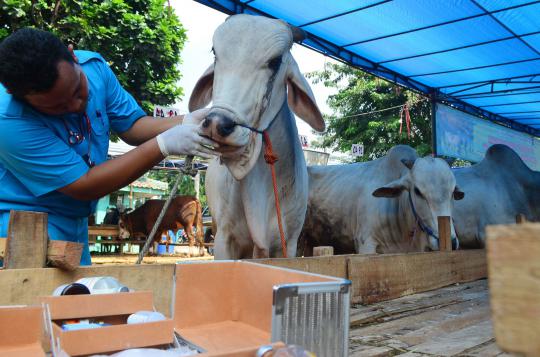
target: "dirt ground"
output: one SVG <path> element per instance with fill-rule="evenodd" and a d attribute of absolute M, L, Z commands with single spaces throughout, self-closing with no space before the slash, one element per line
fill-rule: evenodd
<path fill-rule="evenodd" d="M 177 254 L 174 255 L 146 256 L 143 260 L 143 264 L 174 264 L 178 262 L 193 261 L 208 260 L 212 260 L 215 258 L 211 255 L 207 255 L 200 257 L 189 257 L 183 254 Z M 135 264 L 137 260 L 138 256 L 137 254 L 124 254 L 122 255 L 108 255 L 92 256 L 92 265 L 112 265 Z"/>

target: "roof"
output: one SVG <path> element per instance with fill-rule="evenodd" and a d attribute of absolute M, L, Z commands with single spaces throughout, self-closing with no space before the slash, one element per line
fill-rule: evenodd
<path fill-rule="evenodd" d="M 467 112 L 540 137 L 540 1 L 518 0 L 344 0 L 336 1 L 312 0 L 195 0 L 226 13 L 248 13 L 280 18 L 306 31 L 308 36 L 303 45 L 344 62 L 417 91 L 430 95 L 439 101 L 449 103 Z"/>
<path fill-rule="evenodd" d="M 166 191 L 168 188 L 168 183 L 143 176 L 130 184 L 131 186 L 136 187 L 153 189 L 162 191 Z"/>

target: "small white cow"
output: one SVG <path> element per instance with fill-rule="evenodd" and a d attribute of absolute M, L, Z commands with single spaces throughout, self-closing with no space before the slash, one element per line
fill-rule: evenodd
<path fill-rule="evenodd" d="M 217 233 L 215 237 L 215 259 L 228 259 L 282 256 L 270 168 L 263 158 L 262 135 L 247 127 L 261 131 L 267 129 L 275 152 L 279 159 L 275 166 L 288 255 L 295 257 L 298 237 L 304 222 L 308 196 L 307 170 L 292 110 L 315 129 L 320 131 L 324 130 L 324 121 L 307 82 L 301 73 L 289 50 L 300 31 L 279 20 L 247 15 L 235 15 L 230 17 L 216 30 L 213 38 L 214 64 L 205 72 L 196 85 L 190 99 L 190 110 L 204 107 L 212 100 L 212 107 L 202 126 L 205 135 L 220 143 L 223 157 L 210 162 L 206 179 L 206 191 L 212 214 L 217 224 Z"/>
<path fill-rule="evenodd" d="M 304 237 L 308 248 L 318 245 L 332 245 L 338 254 L 347 253 L 388 253 L 433 250 L 439 249 L 437 216 L 451 216 L 453 199 L 463 199 L 463 194 L 456 186 L 455 179 L 448 165 L 444 160 L 430 157 L 418 158 L 415 150 L 408 146 L 401 145 L 392 148 L 386 156 L 370 162 L 344 165 L 308 167 L 310 189 L 308 212 L 299 248 L 301 253 Z M 455 233 L 452 225 L 451 236 L 455 242 Z"/>
<path fill-rule="evenodd" d="M 482 161 L 470 167 L 455 169 L 454 173 L 457 183 L 467 194 L 465 199 L 455 204 L 453 213 L 455 227 L 458 238 L 465 248 L 483 248 L 485 244 L 485 226 L 495 224 L 510 224 L 515 223 L 516 215 L 524 214 L 529 221 L 540 221 L 540 173 L 532 170 L 526 166 L 517 153 L 505 145 L 498 144 L 490 147 Z"/>

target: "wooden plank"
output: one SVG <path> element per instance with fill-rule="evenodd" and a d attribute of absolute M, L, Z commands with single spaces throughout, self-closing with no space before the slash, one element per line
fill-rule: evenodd
<path fill-rule="evenodd" d="M 64 241 L 49 241 L 47 255 L 47 261 L 49 265 L 55 267 L 66 270 L 75 270 L 80 264 L 81 257 L 84 245 L 80 243 Z"/>
<path fill-rule="evenodd" d="M 350 334 L 351 344 L 369 345 L 394 348 L 394 355 L 409 352 L 441 356 L 446 355 L 453 355 L 474 349 L 478 346 L 491 341 L 493 337 L 491 329 L 488 293 L 485 282 L 483 286 L 477 285 L 472 287 L 482 289 L 477 291 L 472 299 L 468 300 L 463 296 L 464 301 L 439 308 L 427 310 L 421 310 L 401 318 L 376 323 L 366 326 L 352 329 Z M 381 306 L 393 304 L 398 300 L 380 303 Z M 469 294 L 469 288 L 458 293 L 465 295 Z M 441 297 L 446 289 L 439 289 Z M 418 295 L 414 295 L 406 298 L 413 299 Z M 428 305 L 429 297 L 425 297 Z"/>
<path fill-rule="evenodd" d="M 404 318 L 413 315 L 480 298 L 487 296 L 487 281 L 484 279 L 479 281 L 463 284 L 459 284 L 435 290 L 407 296 L 389 301 L 381 302 L 365 306 L 363 305 L 353 305 L 350 314 L 350 324 L 351 328 L 357 328 L 373 324 L 391 321 Z"/>
<path fill-rule="evenodd" d="M 372 303 L 397 298 L 403 296 L 431 290 L 457 283 L 473 281 L 487 277 L 485 250 L 469 250 L 463 251 L 418 253 L 362 256 L 349 256 L 348 271 L 348 277 L 352 282 L 352 303 Z"/>
<path fill-rule="evenodd" d="M 6 244 L 6 252 L 3 266 L 7 269 L 30 268 L 40 268 L 45 267 L 46 263 L 48 232 L 47 217 L 47 213 L 24 211 L 15 211 L 11 210 L 10 214 L 8 230 L 8 238 Z"/>
<path fill-rule="evenodd" d="M 439 216 L 438 219 L 439 242 L 439 251 L 452 251 L 451 234 L 450 216 Z"/>
<path fill-rule="evenodd" d="M 505 352 L 519 353 L 532 356 L 540 355 L 540 291 L 540 223 L 524 223 L 517 225 L 493 226 L 487 227 L 487 249 L 491 297 L 494 325 L 494 330 L 497 343 Z"/>
<path fill-rule="evenodd" d="M 80 267 L 74 271 L 69 272 L 54 268 L 26 269 L 0 270 L 0 286 L 6 287 L 0 295 L 0 305 L 35 304 L 37 297 L 49 295 L 60 285 L 73 282 L 83 277 L 106 276 L 111 276 L 116 278 L 131 289 L 138 291 L 143 290 L 149 290 L 153 292 L 156 309 L 166 315 L 171 317 L 171 308 L 173 285 L 174 264 L 137 265 Z"/>
<path fill-rule="evenodd" d="M 313 256 L 333 256 L 334 254 L 334 248 L 331 246 L 319 246 L 313 248 Z"/>
<path fill-rule="evenodd" d="M 95 236 L 117 237 L 119 236 L 119 229 L 117 225 L 101 225 L 99 226 L 89 226 L 88 229 L 88 235 Z"/>
<path fill-rule="evenodd" d="M 349 257 L 355 256 L 353 255 L 339 255 L 335 256 L 308 257 L 296 258 L 283 258 L 261 259 L 247 260 L 253 262 L 272 265 L 280 267 L 298 270 L 318 274 L 322 274 L 342 278 L 348 278 L 347 266 Z"/>

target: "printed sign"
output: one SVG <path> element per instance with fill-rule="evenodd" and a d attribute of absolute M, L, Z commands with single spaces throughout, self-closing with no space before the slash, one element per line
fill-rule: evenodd
<path fill-rule="evenodd" d="M 159 117 L 166 118 L 179 115 L 181 113 L 180 112 L 177 108 L 169 107 L 155 106 L 153 116 L 155 117 Z"/>
<path fill-rule="evenodd" d="M 437 154 L 468 160 L 474 162 L 479 162 L 484 158 L 486 150 L 491 146 L 495 144 L 504 144 L 512 148 L 530 168 L 537 171 L 540 170 L 540 139 L 524 133 L 516 131 L 488 121 L 476 117 L 445 105 L 437 104 L 436 111 L 436 130 Z"/>
<path fill-rule="evenodd" d="M 364 148 L 363 144 L 352 144 L 351 152 L 353 157 L 360 157 L 364 155 Z"/>
<path fill-rule="evenodd" d="M 303 135 L 299 135 L 299 139 L 302 146 L 304 148 L 308 147 L 309 145 L 307 136 Z"/>

